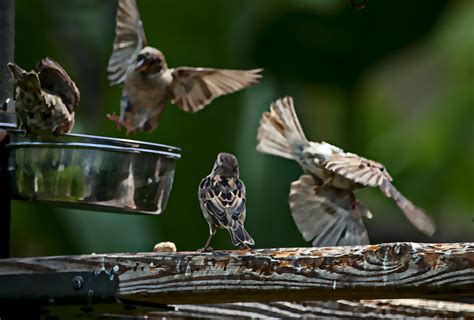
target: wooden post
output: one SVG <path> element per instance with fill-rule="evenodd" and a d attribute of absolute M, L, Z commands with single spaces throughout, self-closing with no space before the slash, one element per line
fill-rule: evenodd
<path fill-rule="evenodd" d="M 0 281 L 11 274 L 29 284 L 34 283 L 28 277 L 35 275 L 36 282 L 43 275 L 80 272 L 105 273 L 118 280 L 116 294 L 117 298 L 128 303 L 149 305 L 279 301 L 335 300 L 339 299 L 356 300 L 361 299 L 438 298 L 474 297 L 474 243 L 441 244 L 391 243 L 377 245 L 346 247 L 273 249 L 261 249 L 249 251 L 217 251 L 213 253 L 180 252 L 172 253 L 109 254 L 11 259 L 0 260 Z M 31 290 L 20 291 L 18 298 L 30 299 Z M 4 291 L 0 296 L 7 297 L 9 291 Z M 59 297 L 48 297 L 54 300 Z"/>

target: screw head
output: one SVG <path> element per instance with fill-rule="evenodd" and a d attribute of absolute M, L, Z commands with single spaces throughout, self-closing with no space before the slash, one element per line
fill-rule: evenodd
<path fill-rule="evenodd" d="M 83 277 L 81 276 L 74 276 L 72 280 L 72 288 L 75 290 L 79 290 L 83 287 L 84 281 Z"/>

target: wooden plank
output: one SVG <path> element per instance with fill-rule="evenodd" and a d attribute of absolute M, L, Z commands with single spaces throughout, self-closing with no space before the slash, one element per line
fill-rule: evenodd
<path fill-rule="evenodd" d="M 0 275 L 54 272 L 89 271 L 115 273 L 118 279 L 117 297 L 131 303 L 179 304 L 282 301 L 385 299 L 400 298 L 435 298 L 472 297 L 474 293 L 474 243 L 434 244 L 406 243 L 393 243 L 376 245 L 349 247 L 266 249 L 247 251 L 217 251 L 213 253 L 180 252 L 170 253 L 110 254 L 12 259 L 0 260 Z"/>
<path fill-rule="evenodd" d="M 383 300 L 370 300 L 350 301 L 346 300 L 328 301 L 286 302 L 273 302 L 267 303 L 251 302 L 220 304 L 190 305 L 175 305 L 175 311 L 164 311 L 147 313 L 149 319 L 155 319 L 161 317 L 193 317 L 204 318 L 208 317 L 231 318 L 282 318 L 319 318 L 323 317 L 353 319 L 391 319 L 395 317 L 406 319 L 423 317 L 424 319 L 431 318 L 474 318 L 474 305 L 454 302 L 419 299 L 387 299 Z"/>

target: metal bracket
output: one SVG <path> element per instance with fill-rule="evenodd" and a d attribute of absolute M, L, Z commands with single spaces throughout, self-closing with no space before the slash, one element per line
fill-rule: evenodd
<path fill-rule="evenodd" d="M 57 272 L 34 274 L 20 274 L 0 275 L 0 307 L 11 304 L 20 303 L 23 305 L 32 304 L 39 305 L 62 304 L 82 304 L 115 303 L 118 284 L 118 278 L 113 272 L 104 270 L 97 272 L 67 272 L 55 273 Z"/>

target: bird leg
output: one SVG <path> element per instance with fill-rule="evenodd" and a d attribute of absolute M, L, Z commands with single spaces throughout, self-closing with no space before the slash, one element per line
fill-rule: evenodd
<path fill-rule="evenodd" d="M 241 250 L 251 250 L 251 247 L 246 244 L 244 244 L 241 246 Z"/>
<path fill-rule="evenodd" d="M 115 123 L 117 129 L 120 129 L 122 126 L 122 124 L 120 120 L 120 117 L 115 114 L 115 112 L 111 113 L 113 114 L 107 114 L 106 116 L 107 118 Z"/>
<path fill-rule="evenodd" d="M 321 188 L 323 188 L 330 184 L 332 181 L 334 177 L 334 173 L 329 174 L 327 177 L 326 176 L 322 183 Z"/>
<path fill-rule="evenodd" d="M 213 252 L 213 248 L 209 246 L 212 238 L 215 234 L 216 232 L 216 228 L 212 226 L 210 226 L 209 230 L 210 234 L 203 248 L 202 248 L 197 251 L 202 252 Z"/>
<path fill-rule="evenodd" d="M 126 135 L 127 135 L 135 131 L 135 127 L 134 126 L 131 122 L 130 120 L 122 121 L 121 122 L 121 118 L 115 114 L 115 112 L 111 113 L 113 114 L 107 114 L 106 116 L 107 118 L 115 123 L 117 129 L 120 129 L 121 127 L 125 127 L 126 131 Z"/>
<path fill-rule="evenodd" d="M 318 181 L 314 189 L 316 194 L 319 194 L 325 187 L 331 183 L 334 177 L 334 174 L 331 174 L 327 176 L 326 175 L 324 179 L 318 179 Z"/>

